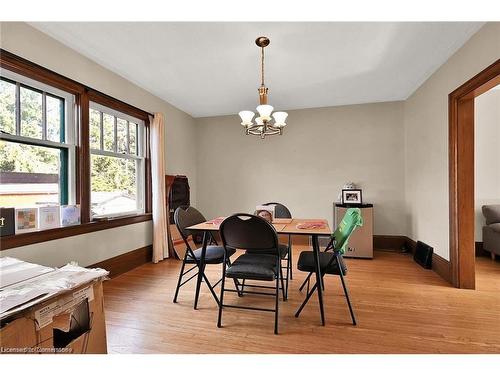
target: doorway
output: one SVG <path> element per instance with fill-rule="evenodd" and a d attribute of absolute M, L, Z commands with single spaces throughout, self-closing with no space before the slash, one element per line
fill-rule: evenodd
<path fill-rule="evenodd" d="M 474 204 L 475 200 L 474 185 L 474 99 L 483 93 L 500 84 L 500 59 L 449 94 L 449 208 L 450 246 L 450 257 L 452 284 L 457 288 L 475 289 L 475 246 L 474 231 L 475 221 Z"/>

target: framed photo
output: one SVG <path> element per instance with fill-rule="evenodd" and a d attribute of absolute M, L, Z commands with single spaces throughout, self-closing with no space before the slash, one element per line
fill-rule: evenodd
<path fill-rule="evenodd" d="M 60 207 L 60 213 L 61 225 L 64 226 L 69 226 L 76 225 L 80 224 L 81 220 L 80 213 L 80 205 L 63 205 L 61 206 Z"/>
<path fill-rule="evenodd" d="M 60 227 L 60 206 L 47 206 L 45 207 L 39 207 L 39 226 L 41 230 L 53 228 Z"/>
<path fill-rule="evenodd" d="M 347 204 L 345 205 L 352 204 L 362 204 L 362 190 L 360 189 L 343 189 L 342 192 L 342 204 Z"/>
<path fill-rule="evenodd" d="M 38 229 L 38 208 L 16 208 L 15 211 L 15 234 L 35 231 Z"/>
<path fill-rule="evenodd" d="M 274 219 L 275 213 L 275 206 L 273 205 L 268 206 L 258 205 L 260 206 L 256 206 L 256 208 L 255 215 L 263 218 L 269 222 L 271 223 Z"/>

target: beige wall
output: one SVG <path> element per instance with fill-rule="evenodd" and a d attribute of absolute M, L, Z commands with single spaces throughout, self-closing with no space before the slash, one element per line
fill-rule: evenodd
<path fill-rule="evenodd" d="M 496 88 L 488 91 L 475 99 L 475 210 L 475 241 L 482 241 L 482 228 L 485 224 L 485 220 L 481 209 L 482 205 L 489 204 L 500 204 L 500 85 Z"/>
<path fill-rule="evenodd" d="M 166 117 L 166 156 L 167 174 L 186 174 L 190 180 L 192 201 L 196 205 L 196 162 L 193 147 L 196 129 L 194 119 L 190 116 L 120 76 L 108 70 L 25 23 L 13 23 L 1 22 L 0 27 L 0 46 L 4 49 L 118 99 L 149 112 L 163 112 Z M 2 256 L 9 255 L 24 259 L 36 260 L 43 264 L 56 263 L 57 259 L 76 260 L 85 265 L 91 264 L 151 243 L 151 222 L 122 228 L 95 232 L 91 234 L 43 243 L 1 252 Z M 67 244 L 73 239 L 72 246 Z M 60 258 L 56 258 L 56 253 L 60 254 Z"/>
<path fill-rule="evenodd" d="M 487 23 L 460 49 L 442 66 L 406 101 L 404 105 L 406 198 L 409 236 L 416 240 L 421 240 L 434 247 L 434 251 L 445 259 L 449 259 L 449 232 L 448 150 L 448 94 L 498 59 L 500 55 L 500 23 Z"/>
<path fill-rule="evenodd" d="M 398 102 L 383 103 L 297 110 L 290 111 L 284 136 L 269 137 L 264 140 L 254 136 L 245 136 L 238 116 L 228 116 L 197 119 L 198 181 L 198 206 L 208 217 L 253 211 L 256 205 L 268 201 L 279 201 L 288 206 L 294 216 L 328 218 L 332 222 L 332 207 L 344 182 L 353 181 L 363 189 L 363 200 L 375 204 L 375 234 L 402 235 L 406 233 L 404 201 L 403 102 Z"/>

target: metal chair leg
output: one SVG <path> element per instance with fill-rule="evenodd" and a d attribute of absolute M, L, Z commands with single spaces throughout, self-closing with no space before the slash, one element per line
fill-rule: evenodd
<path fill-rule="evenodd" d="M 309 273 L 307 277 L 302 284 L 299 289 L 299 291 L 302 291 L 305 286 L 309 284 L 309 280 L 313 273 Z"/>
<path fill-rule="evenodd" d="M 305 306 L 310 298 L 313 294 L 317 287 L 317 284 L 315 283 L 312 288 L 310 292 L 309 291 L 305 299 L 295 314 L 295 317 L 298 317 Z"/>
<path fill-rule="evenodd" d="M 357 324 L 353 310 L 351 304 L 348 291 L 346 285 L 344 278 L 342 267 L 340 265 L 339 259 L 337 255 L 337 263 L 339 267 L 340 272 L 339 273 L 343 288 L 344 292 L 346 298 L 350 313 L 353 325 L 357 325 Z"/>
<path fill-rule="evenodd" d="M 281 260 L 279 261 L 280 265 L 279 270 L 280 274 L 279 275 L 279 279 L 281 280 L 281 284 L 283 300 L 286 301 L 287 299 L 287 293 L 284 286 L 283 270 L 281 266 Z"/>
<path fill-rule="evenodd" d="M 180 272 L 176 289 L 174 296 L 173 302 L 176 303 L 180 287 L 180 285 L 182 281 L 182 277 L 184 272 L 186 260 L 186 256 L 184 256 Z"/>
<path fill-rule="evenodd" d="M 219 304 L 218 320 L 217 327 L 220 328 L 222 327 L 222 316 L 223 300 L 225 284 L 226 272 L 226 262 L 223 262 L 223 271 L 222 278 L 220 295 Z"/>

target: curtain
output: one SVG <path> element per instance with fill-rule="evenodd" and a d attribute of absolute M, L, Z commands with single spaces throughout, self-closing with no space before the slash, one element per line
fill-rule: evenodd
<path fill-rule="evenodd" d="M 165 155 L 164 132 L 164 117 L 162 113 L 155 113 L 153 118 L 150 116 L 150 137 L 152 190 L 152 206 L 153 228 L 153 264 L 169 257 L 169 253 L 167 237 L 167 223 L 168 217 L 165 181 Z"/>

